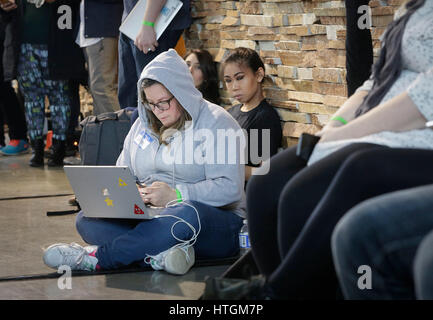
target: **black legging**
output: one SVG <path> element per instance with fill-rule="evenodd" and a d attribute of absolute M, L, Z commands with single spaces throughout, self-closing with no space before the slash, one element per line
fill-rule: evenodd
<path fill-rule="evenodd" d="M 350 96 L 354 93 L 356 89 L 362 85 L 364 81 L 368 79 L 370 75 L 373 62 L 373 50 L 371 33 L 369 29 L 359 29 L 358 22 L 362 15 L 362 13 L 358 13 L 358 7 L 369 4 L 369 0 L 345 0 L 346 12 L 346 39 L 345 43 L 346 49 L 346 66 L 347 74 L 346 78 L 348 90 L 348 96 Z"/>
<path fill-rule="evenodd" d="M 338 285 L 333 265 L 330 243 L 332 232 L 337 222 L 349 209 L 366 199 L 388 192 L 433 183 L 433 151 L 410 149 L 392 149 L 387 147 L 364 143 L 349 145 L 308 167 L 295 156 L 295 147 L 290 148 L 271 158 L 269 174 L 262 176 L 253 176 L 247 187 L 247 201 L 248 221 L 253 255 L 261 273 L 267 276 L 269 286 L 278 297 L 293 299 L 334 299 Z"/>

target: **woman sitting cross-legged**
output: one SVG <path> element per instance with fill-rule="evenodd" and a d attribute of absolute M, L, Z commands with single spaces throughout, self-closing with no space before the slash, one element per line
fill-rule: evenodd
<path fill-rule="evenodd" d="M 202 93 L 204 99 L 215 104 L 220 105 L 219 82 L 217 68 L 212 56 L 207 50 L 201 49 L 194 49 L 187 52 L 185 56 L 185 61 L 189 69 L 194 82 L 194 86 Z M 138 112 L 137 108 L 130 108 L 134 109 L 131 118 L 131 125 L 135 122 L 138 117 Z"/>
<path fill-rule="evenodd" d="M 145 203 L 157 207 L 165 207 L 156 219 L 148 220 L 128 220 L 88 218 L 82 211 L 77 216 L 76 227 L 83 240 L 94 246 L 84 247 L 74 244 L 55 244 L 45 250 L 44 262 L 53 269 L 66 264 L 77 270 L 116 269 L 138 263 L 143 266 L 147 262 L 156 270 L 162 269 L 174 274 L 185 274 L 194 263 L 195 258 L 211 259 L 235 256 L 239 252 L 238 233 L 242 225 L 244 210 L 242 206 L 244 195 L 244 166 L 241 162 L 240 151 L 236 144 L 226 143 L 230 136 L 225 135 L 221 143 L 217 143 L 218 133 L 242 131 L 236 121 L 222 108 L 203 99 L 201 94 L 195 87 L 186 63 L 173 49 L 161 54 L 145 67 L 138 83 L 139 109 L 139 118 L 134 124 L 125 140 L 123 150 L 117 161 L 117 166 L 128 166 L 141 185 L 139 190 Z"/>

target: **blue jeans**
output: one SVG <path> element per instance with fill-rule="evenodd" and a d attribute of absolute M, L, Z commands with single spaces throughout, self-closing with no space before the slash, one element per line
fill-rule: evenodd
<path fill-rule="evenodd" d="M 335 267 L 345 298 L 350 299 L 415 299 L 415 294 L 413 276 L 413 265 L 417 249 L 422 240 L 433 228 L 433 185 L 427 185 L 385 194 L 365 201 L 351 209 L 339 222 L 334 230 L 332 238 L 332 249 Z M 358 273 L 358 268 L 364 264 L 371 268 L 371 289 L 360 289 L 357 282 L 363 276 L 368 274 L 364 271 Z M 426 255 L 432 260 L 432 246 Z M 431 274 L 433 264 L 430 262 L 429 278 L 433 280 Z M 430 281 L 430 289 L 433 293 L 433 281 Z"/>
<path fill-rule="evenodd" d="M 418 248 L 415 258 L 414 265 L 414 274 L 415 290 L 417 299 L 424 300 L 433 300 L 433 249 L 433 231 L 431 231 L 422 241 Z"/>
<path fill-rule="evenodd" d="M 155 255 L 170 248 L 179 242 L 172 235 L 171 231 L 174 223 L 179 220 L 172 217 L 163 217 L 150 220 L 86 218 L 81 211 L 77 216 L 76 223 L 77 230 L 85 242 L 99 247 L 96 253 L 99 266 L 103 269 L 115 269 L 137 263 L 144 265 L 143 259 L 148 255 Z M 186 201 L 197 209 L 200 218 L 201 230 L 194 246 L 197 259 L 215 259 L 235 256 L 239 251 L 239 245 L 238 234 L 243 223 L 243 219 L 233 212 L 226 211 L 195 201 Z M 180 204 L 164 210 L 161 214 L 177 216 L 185 220 L 198 230 L 199 226 L 196 213 L 191 207 Z M 178 223 L 173 229 L 174 235 L 183 240 L 189 240 L 194 233 L 183 223 Z"/>
<path fill-rule="evenodd" d="M 137 108 L 137 83 L 145 66 L 159 54 L 175 47 L 183 31 L 184 30 L 166 30 L 161 36 L 158 41 L 158 46 L 154 52 L 150 52 L 146 54 L 141 51 L 135 46 L 133 41 L 122 33 L 120 33 L 118 50 L 119 50 L 119 63 L 118 86 L 118 96 L 120 107 L 123 109 L 129 107 Z"/>

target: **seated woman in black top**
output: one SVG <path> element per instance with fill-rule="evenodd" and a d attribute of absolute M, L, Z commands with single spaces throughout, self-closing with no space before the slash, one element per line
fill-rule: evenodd
<path fill-rule="evenodd" d="M 242 128 L 246 130 L 248 141 L 248 162 L 246 166 L 245 179 L 247 180 L 251 177 L 253 168 L 258 167 L 266 160 L 276 153 L 281 144 L 282 132 L 279 115 L 276 111 L 264 98 L 262 91 L 262 83 L 265 76 L 264 65 L 258 54 L 253 50 L 241 47 L 236 49 L 223 61 L 221 69 L 224 81 L 231 96 L 241 103 L 227 110 L 238 122 Z M 257 130 L 257 135 L 253 132 Z"/>

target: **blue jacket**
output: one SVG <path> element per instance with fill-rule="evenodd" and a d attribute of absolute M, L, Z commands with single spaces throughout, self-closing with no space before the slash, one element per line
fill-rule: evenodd
<path fill-rule="evenodd" d="M 85 38 L 114 37 L 119 37 L 119 27 L 121 23 L 123 8 L 122 0 L 85 0 L 84 5 L 85 27 L 84 34 Z"/>

